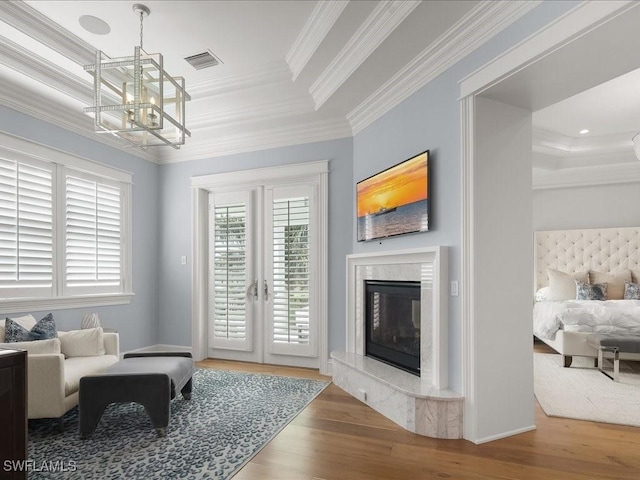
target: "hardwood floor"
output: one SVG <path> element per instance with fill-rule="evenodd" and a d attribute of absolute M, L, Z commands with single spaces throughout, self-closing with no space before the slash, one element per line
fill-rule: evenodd
<path fill-rule="evenodd" d="M 526 479 L 545 480 L 568 479 L 640 479 L 640 428 L 547 417 L 537 404 L 535 414 L 537 430 L 481 445 L 461 440 L 438 440 L 411 434 L 335 386 L 331 384 L 236 475 L 233 480 L 275 479 L 279 480 L 442 479 Z M 197 364 L 202 367 L 330 380 L 311 370 L 215 360 L 206 360 Z M 545 351 L 546 345 L 535 346 L 536 351 Z"/>

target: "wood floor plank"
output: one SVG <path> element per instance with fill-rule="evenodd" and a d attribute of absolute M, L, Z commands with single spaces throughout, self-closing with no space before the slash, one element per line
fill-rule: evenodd
<path fill-rule="evenodd" d="M 635 480 L 640 479 L 640 428 L 548 417 L 536 403 L 535 414 L 536 430 L 481 445 L 461 440 L 437 440 L 408 432 L 332 384 L 328 387 L 241 470 L 233 480 L 348 480 L 443 479 L 468 480 L 491 479 L 514 480 L 577 480 L 612 479 Z M 331 380 L 312 370 L 209 359 L 198 363 L 200 367 L 316 379 Z"/>

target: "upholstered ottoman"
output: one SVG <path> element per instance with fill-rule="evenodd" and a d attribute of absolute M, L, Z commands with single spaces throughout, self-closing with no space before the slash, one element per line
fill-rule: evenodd
<path fill-rule="evenodd" d="M 120 403 L 135 402 L 143 405 L 159 437 L 165 436 L 170 416 L 170 402 L 180 390 L 185 400 L 190 400 L 194 367 L 190 352 L 147 352 L 125 354 L 124 359 L 116 363 L 100 374 L 82 377 L 79 386 L 79 429 L 81 437 L 88 437 L 93 433 L 106 407 L 112 403 Z"/>
<path fill-rule="evenodd" d="M 633 335 L 629 336 L 596 335 L 589 342 L 598 349 L 598 357 L 597 366 L 601 372 L 616 382 L 619 382 L 619 359 L 620 353 L 640 354 L 640 336 Z M 613 373 L 612 375 L 605 371 L 603 365 L 603 356 L 608 353 L 612 354 L 613 364 Z"/>

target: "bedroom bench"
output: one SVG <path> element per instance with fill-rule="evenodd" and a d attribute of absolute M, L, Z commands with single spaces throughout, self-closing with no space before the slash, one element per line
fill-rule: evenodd
<path fill-rule="evenodd" d="M 640 354 L 640 336 L 620 336 L 598 335 L 592 338 L 591 343 L 598 351 L 598 369 L 604 374 L 617 383 L 619 380 L 619 359 L 620 353 L 627 353 Z M 611 353 L 613 357 L 613 376 L 604 370 L 603 360 L 605 353 Z"/>

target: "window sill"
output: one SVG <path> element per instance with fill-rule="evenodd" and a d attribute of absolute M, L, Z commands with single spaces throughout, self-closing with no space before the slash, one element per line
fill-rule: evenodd
<path fill-rule="evenodd" d="M 94 307 L 101 306 L 109 306 L 130 304 L 134 293 L 119 293 L 117 294 L 97 294 L 67 297 L 27 298 L 0 299 L 0 315 L 10 314 L 20 312 L 28 313 L 36 311 Z"/>

